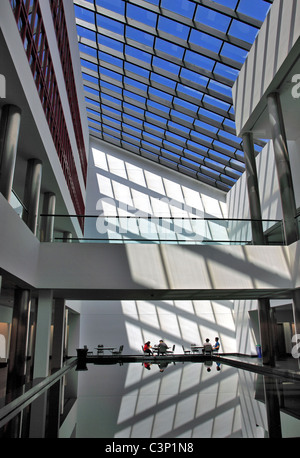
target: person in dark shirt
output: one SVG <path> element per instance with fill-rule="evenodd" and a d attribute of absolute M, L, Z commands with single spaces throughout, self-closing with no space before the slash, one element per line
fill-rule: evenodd
<path fill-rule="evenodd" d="M 167 353 L 166 352 L 168 348 L 167 344 L 161 339 L 159 342 L 158 349 L 158 355 L 161 354 Z"/>

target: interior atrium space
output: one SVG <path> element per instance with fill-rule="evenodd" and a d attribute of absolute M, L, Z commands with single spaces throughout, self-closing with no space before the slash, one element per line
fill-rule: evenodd
<path fill-rule="evenodd" d="M 159 442 L 165 453 L 199 452 L 199 438 L 300 438 L 300 267 L 300 179 L 300 2 L 294 0 L 2 0 L 0 10 L 0 438 L 106 439 L 104 452 L 123 452 L 124 439 L 134 453 L 142 443 L 152 453 Z M 172 451 L 166 447 L 174 439 Z"/>

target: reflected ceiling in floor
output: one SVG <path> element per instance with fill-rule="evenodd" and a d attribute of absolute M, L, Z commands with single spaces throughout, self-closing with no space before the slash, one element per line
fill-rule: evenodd
<path fill-rule="evenodd" d="M 241 139 L 236 137 L 235 122 L 231 89 L 273 1 L 271 0 L 82 0 L 74 0 L 74 4 L 87 112 L 90 134 L 104 141 L 146 158 L 225 191 L 229 190 L 244 171 L 244 158 Z M 258 153 L 264 143 L 259 141 L 255 146 Z"/>

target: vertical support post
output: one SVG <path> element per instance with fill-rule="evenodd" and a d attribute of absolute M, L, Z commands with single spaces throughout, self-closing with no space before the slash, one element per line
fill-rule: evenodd
<path fill-rule="evenodd" d="M 52 372 L 62 367 L 63 360 L 64 346 L 65 319 L 65 299 L 55 299 L 54 324 L 53 338 L 52 351 L 52 355 L 51 368 Z"/>
<path fill-rule="evenodd" d="M 263 231 L 260 198 L 256 165 L 253 138 L 253 133 L 247 133 L 242 136 L 243 140 L 243 146 L 244 150 L 246 174 L 250 213 L 252 229 L 252 240 L 254 245 L 265 245 L 266 242 Z M 270 303 L 269 299 L 258 299 L 258 314 L 259 318 L 262 353 L 263 363 L 269 365 L 275 366 L 274 328 L 274 316 L 270 307 Z"/>
<path fill-rule="evenodd" d="M 21 111 L 18 106 L 10 105 L 5 105 L 2 109 L 0 124 L 0 191 L 7 200 L 10 201 L 14 175 L 20 127 L 21 119 Z"/>
<path fill-rule="evenodd" d="M 46 377 L 49 375 L 50 345 L 50 339 L 52 315 L 53 295 L 52 290 L 39 291 L 38 304 L 37 317 L 35 342 L 34 361 L 33 378 Z"/>
<path fill-rule="evenodd" d="M 268 432 L 269 438 L 282 438 L 282 433 L 280 413 L 280 405 L 279 400 L 278 385 L 277 380 L 269 376 L 264 376 L 264 388 L 266 411 L 267 415 L 268 427 Z"/>
<path fill-rule="evenodd" d="M 264 245 L 265 241 L 262 224 L 262 218 L 260 200 L 258 181 L 253 140 L 253 133 L 247 133 L 242 135 L 243 141 L 243 145 L 244 153 L 248 195 L 250 212 L 252 232 L 252 239 L 254 245 Z"/>
<path fill-rule="evenodd" d="M 39 291 L 36 330 L 34 360 L 33 379 L 40 378 L 46 378 L 49 374 L 50 348 L 50 339 L 52 315 L 53 295 L 53 291 L 51 290 Z M 45 438 L 47 411 L 47 393 L 44 393 L 31 403 L 30 416 L 30 421 L 29 438 Z"/>
<path fill-rule="evenodd" d="M 56 203 L 56 196 L 53 192 L 49 192 L 44 194 L 43 210 L 43 214 L 47 216 L 42 216 L 41 223 L 40 242 L 53 242 L 54 224 L 54 216 L 49 215 L 55 215 Z"/>
<path fill-rule="evenodd" d="M 273 319 L 273 315 L 270 307 L 270 303 L 269 299 L 258 299 L 258 312 L 259 316 L 260 332 L 262 352 L 263 364 L 273 366 L 275 365 L 275 349 L 273 339 L 273 330 L 274 324 Z"/>
<path fill-rule="evenodd" d="M 13 311 L 12 326 L 10 346 L 8 368 L 7 391 L 10 392 L 24 384 L 26 380 L 26 366 L 28 342 L 29 330 L 29 320 L 31 300 L 31 295 L 29 290 L 16 290 L 15 293 L 14 307 Z"/>
<path fill-rule="evenodd" d="M 268 95 L 268 103 L 269 119 L 271 127 L 277 173 L 278 177 L 284 223 L 284 227 L 286 242 L 288 245 L 298 240 L 298 228 L 296 218 L 296 205 L 289 158 L 287 142 L 281 106 L 280 97 L 278 93 L 272 93 Z"/>
<path fill-rule="evenodd" d="M 27 169 L 25 187 L 24 199 L 24 203 L 26 210 L 24 213 L 23 218 L 30 230 L 36 235 L 40 196 L 42 173 L 42 162 L 36 159 L 30 159 L 27 165 Z"/>

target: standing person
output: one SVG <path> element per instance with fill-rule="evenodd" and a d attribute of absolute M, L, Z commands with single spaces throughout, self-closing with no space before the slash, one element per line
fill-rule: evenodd
<path fill-rule="evenodd" d="M 158 349 L 158 355 L 161 354 L 166 353 L 166 352 L 168 348 L 167 344 L 161 339 L 159 342 Z"/>
<path fill-rule="evenodd" d="M 143 349 L 144 353 L 151 355 L 153 355 L 153 353 L 151 349 L 152 348 L 150 344 L 152 342 L 148 341 L 147 341 L 144 345 Z"/>

